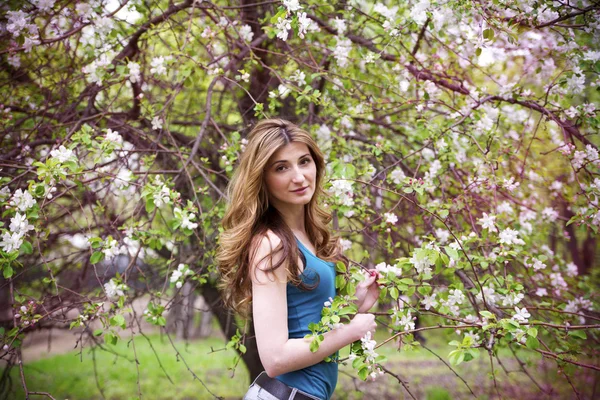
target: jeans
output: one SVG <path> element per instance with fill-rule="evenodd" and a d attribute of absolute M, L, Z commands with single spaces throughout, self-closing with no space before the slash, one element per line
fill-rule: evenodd
<path fill-rule="evenodd" d="M 321 399 L 298 389 L 294 389 L 290 397 L 285 399 L 280 399 L 270 393 L 265 389 L 260 386 L 256 381 L 257 377 L 251 385 L 242 400 L 293 400 L 296 392 L 301 393 L 313 399 L 317 400 L 321 400 Z M 267 374 L 264 370 L 261 374 Z"/>

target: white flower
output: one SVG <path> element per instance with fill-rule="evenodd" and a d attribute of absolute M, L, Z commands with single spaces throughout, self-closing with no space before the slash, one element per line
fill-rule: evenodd
<path fill-rule="evenodd" d="M 511 204 L 507 201 L 502 201 L 497 207 L 497 212 L 500 213 L 504 213 L 511 214 L 513 213 L 513 209 Z"/>
<path fill-rule="evenodd" d="M 241 39 L 247 42 L 251 42 L 253 38 L 254 34 L 251 27 L 252 26 L 246 25 L 241 26 L 239 29 L 239 34 Z"/>
<path fill-rule="evenodd" d="M 106 140 L 115 143 L 119 144 L 123 142 L 123 140 L 121 136 L 118 131 L 113 131 L 109 128 L 106 132 L 105 137 Z"/>
<path fill-rule="evenodd" d="M 522 245 L 526 243 L 523 240 L 518 238 L 519 231 L 518 233 L 518 231 L 508 228 L 499 233 L 499 243 L 502 244 L 508 244 L 506 245 L 515 244 L 520 244 Z"/>
<path fill-rule="evenodd" d="M 536 296 L 540 296 L 540 297 L 549 295 L 546 288 L 537 288 L 536 292 Z"/>
<path fill-rule="evenodd" d="M 21 60 L 19 55 L 17 54 L 13 54 L 15 55 L 8 56 L 8 58 L 7 59 L 9 64 L 15 68 L 19 68 L 21 65 Z"/>
<path fill-rule="evenodd" d="M 432 307 L 436 307 L 438 304 L 439 303 L 435 300 L 436 296 L 436 293 L 431 294 L 433 295 L 428 296 L 424 296 L 424 297 L 421 302 L 424 306 L 426 310 L 428 310 Z"/>
<path fill-rule="evenodd" d="M 478 223 L 481 225 L 483 229 L 488 229 L 490 233 L 491 232 L 497 232 L 497 230 L 494 224 L 496 217 L 496 216 L 490 214 L 490 215 L 484 212 L 482 218 L 478 219 Z"/>
<path fill-rule="evenodd" d="M 289 13 L 302 9 L 303 7 L 299 5 L 299 0 L 283 0 L 283 5 L 287 8 L 288 12 Z"/>
<path fill-rule="evenodd" d="M 524 298 L 524 294 L 520 293 L 511 292 L 502 298 L 502 305 L 505 306 L 513 306 L 517 304 Z"/>
<path fill-rule="evenodd" d="M 429 274 L 432 272 L 432 269 L 429 267 L 433 265 L 428 256 L 424 253 L 420 251 L 415 251 L 409 262 L 414 265 L 415 268 L 418 273 Z"/>
<path fill-rule="evenodd" d="M 527 323 L 528 319 L 531 315 L 530 314 L 524 306 L 521 310 L 517 307 L 514 308 L 516 312 L 512 319 L 520 323 Z"/>
<path fill-rule="evenodd" d="M 164 64 L 166 60 L 166 58 L 162 56 L 158 56 L 160 57 L 154 57 L 151 62 L 151 67 L 150 72 L 154 74 L 162 75 L 166 74 L 167 70 L 165 65 Z"/>
<path fill-rule="evenodd" d="M 410 11 L 410 17 L 418 24 L 423 24 L 427 18 L 426 9 L 430 6 L 430 2 L 427 0 L 422 0 L 414 5 Z"/>
<path fill-rule="evenodd" d="M 141 78 L 140 71 L 140 66 L 138 63 L 130 61 L 131 62 L 128 62 L 127 66 L 129 70 L 129 75 L 128 73 L 129 78 L 132 83 L 140 82 Z"/>
<path fill-rule="evenodd" d="M 573 106 L 572 106 L 568 109 L 564 110 L 565 114 L 570 118 L 572 119 L 578 116 L 579 115 L 579 111 Z"/>
<path fill-rule="evenodd" d="M 289 33 L 290 28 L 291 30 L 291 20 L 285 19 L 284 19 L 280 17 L 279 18 L 277 22 L 276 27 L 278 31 L 276 36 L 281 39 L 285 41 L 287 40 Z"/>
<path fill-rule="evenodd" d="M 393 182 L 397 185 L 401 184 L 404 180 L 406 177 L 404 171 L 399 167 L 395 168 L 390 175 Z"/>
<path fill-rule="evenodd" d="M 0 246 L 5 252 L 9 253 L 20 248 L 23 240 L 23 236 L 22 233 L 14 233 L 4 232 L 2 238 L 2 242 L 0 242 Z"/>
<path fill-rule="evenodd" d="M 287 85 L 281 84 L 278 86 L 279 96 L 280 98 L 285 99 L 287 96 L 291 91 L 291 89 L 286 86 Z"/>
<path fill-rule="evenodd" d="M 129 186 L 129 182 L 134 179 L 133 172 L 127 169 L 121 169 L 118 173 L 113 182 L 114 185 L 117 189 L 121 190 L 125 189 Z"/>
<path fill-rule="evenodd" d="M 21 211 L 25 211 L 30 208 L 34 206 L 36 202 L 28 191 L 23 192 L 21 189 L 17 189 L 15 192 L 11 201 L 9 204 L 16 207 Z"/>
<path fill-rule="evenodd" d="M 314 32 L 321 30 L 316 23 L 311 19 L 307 17 L 305 12 L 297 13 L 298 21 L 298 36 L 303 39 L 307 31 Z"/>
<path fill-rule="evenodd" d="M 351 241 L 347 239 L 341 239 L 340 241 L 342 246 L 342 250 L 344 251 L 350 249 L 352 246 L 352 241 Z"/>
<path fill-rule="evenodd" d="M 534 258 L 533 261 L 533 265 L 532 265 L 534 269 L 535 271 L 546 268 L 546 265 L 540 260 L 536 258 Z"/>
<path fill-rule="evenodd" d="M 347 28 L 345 20 L 337 17 L 332 21 L 332 24 L 336 30 L 338 36 L 341 36 L 345 34 Z"/>
<path fill-rule="evenodd" d="M 85 3 L 78 3 L 76 6 L 76 10 L 77 14 L 83 17 L 83 22 L 89 22 L 89 18 L 94 12 L 94 11 L 91 4 L 87 3 L 83 2 Z"/>
<path fill-rule="evenodd" d="M 152 129 L 154 130 L 158 130 L 162 129 L 163 124 L 163 120 L 158 116 L 156 116 L 152 119 L 151 124 L 152 122 Z"/>
<path fill-rule="evenodd" d="M 505 177 L 502 186 L 509 191 L 512 192 L 520 185 L 520 183 L 514 181 L 514 177 L 509 177 L 511 178 L 507 180 Z"/>
<path fill-rule="evenodd" d="M 324 143 L 329 142 L 331 139 L 331 131 L 327 125 L 323 124 L 319 126 L 319 127 L 315 133 L 317 137 L 318 140 Z M 600 180 L 598 180 L 599 189 L 597 190 L 600 190 Z"/>
<path fill-rule="evenodd" d="M 5 186 L 0 189 L 0 201 L 3 201 L 9 197 L 10 197 L 10 189 L 7 187 L 9 186 Z"/>
<path fill-rule="evenodd" d="M 475 299 L 480 302 L 483 302 L 483 298 L 485 295 L 485 299 L 487 303 L 496 304 L 499 295 L 495 294 L 495 290 L 493 287 L 483 286 L 483 295 L 481 291 L 476 294 Z"/>
<path fill-rule="evenodd" d="M 384 213 L 384 218 L 385 216 L 386 223 L 394 225 L 398 220 L 398 218 L 395 214 L 391 213 Z"/>
<path fill-rule="evenodd" d="M 399 325 L 404 326 L 404 331 L 406 331 L 415 329 L 415 324 L 411 315 L 411 311 L 408 311 L 406 315 L 403 315 L 399 323 Z"/>
<path fill-rule="evenodd" d="M 112 278 L 110 281 L 104 284 L 104 287 L 108 298 L 110 299 L 114 299 L 120 296 L 124 296 L 124 290 L 125 292 L 128 288 L 125 284 L 121 284 L 117 285 L 115 281 Z"/>
<path fill-rule="evenodd" d="M 333 52 L 334 56 L 336 58 L 337 64 L 342 68 L 347 67 L 349 54 L 352 48 L 352 43 L 350 39 L 340 39 L 338 38 L 336 46 Z"/>
<path fill-rule="evenodd" d="M 36 5 L 39 10 L 44 12 L 49 11 L 53 8 L 55 1 L 56 0 L 34 0 L 35 5 Z"/>
<path fill-rule="evenodd" d="M 104 16 L 95 20 L 94 24 L 96 29 L 96 32 L 101 36 L 105 36 L 109 34 L 112 30 L 114 25 L 114 21 L 111 18 Z"/>
<path fill-rule="evenodd" d="M 57 149 L 53 150 L 50 152 L 51 156 L 57 159 L 61 163 L 66 161 L 74 157 L 74 154 L 72 150 L 68 149 L 63 145 L 62 145 Z"/>
<path fill-rule="evenodd" d="M 25 12 L 18 10 L 20 11 L 9 11 L 5 14 L 8 16 L 8 22 L 5 28 L 15 37 L 19 36 L 22 30 L 26 28 L 28 24 L 30 18 Z"/>
<path fill-rule="evenodd" d="M 448 301 L 447 299 L 448 304 L 452 305 L 457 304 L 462 304 L 466 297 L 465 296 L 460 289 L 449 290 L 450 295 L 448 297 Z"/>
<path fill-rule="evenodd" d="M 154 203 L 156 207 L 160 207 L 164 204 L 169 204 L 171 203 L 170 194 L 170 190 L 167 186 L 163 185 L 160 191 L 154 193 L 153 197 Z"/>
<path fill-rule="evenodd" d="M 299 86 L 303 86 L 306 85 L 305 77 L 305 73 L 299 69 L 293 72 L 295 73 L 291 76 L 290 75 L 290 80 L 297 82 Z"/>
<path fill-rule="evenodd" d="M 182 220 L 181 224 L 182 228 L 193 230 L 191 229 L 196 229 L 199 223 L 191 222 L 196 217 L 194 213 L 189 213 L 191 214 L 182 214 Z"/>
<path fill-rule="evenodd" d="M 583 56 L 583 59 L 587 61 L 599 61 L 600 59 L 600 51 L 594 51 L 590 50 L 590 51 L 585 52 Z"/>
<path fill-rule="evenodd" d="M 183 210 L 179 207 L 175 207 L 174 209 L 174 213 L 181 221 L 181 227 L 184 229 L 193 229 L 197 228 L 198 224 L 190 221 L 195 219 L 196 215 L 193 213 L 189 213 L 185 210 Z"/>
<path fill-rule="evenodd" d="M 34 230 L 34 226 L 29 223 L 25 214 L 21 215 L 18 211 L 15 216 L 11 218 L 10 231 L 13 233 L 20 233 L 24 235 L 30 230 Z"/>
<path fill-rule="evenodd" d="M 542 212 L 542 217 L 546 220 L 550 222 L 555 222 L 558 217 L 558 212 L 552 208 L 550 207 L 546 207 Z"/>
<path fill-rule="evenodd" d="M 354 196 L 352 184 L 353 186 L 353 182 L 343 179 L 337 179 L 332 182 L 332 187 L 333 195 L 337 197 L 341 201 L 343 205 L 350 206 L 354 205 L 353 195 Z"/>
<path fill-rule="evenodd" d="M 126 250 L 123 246 L 119 247 L 117 241 L 111 238 L 108 238 L 105 246 L 102 252 L 104 253 L 106 260 L 111 260 L 115 256 L 119 254 L 123 254 Z"/>
<path fill-rule="evenodd" d="M 554 273 L 551 273 L 550 276 L 551 281 L 551 285 L 558 288 L 567 288 L 568 286 L 561 274 L 558 272 Z"/>
<path fill-rule="evenodd" d="M 566 274 L 571 277 L 577 276 L 578 274 L 578 269 L 577 265 L 572 262 L 569 262 L 566 266 L 567 269 Z"/>

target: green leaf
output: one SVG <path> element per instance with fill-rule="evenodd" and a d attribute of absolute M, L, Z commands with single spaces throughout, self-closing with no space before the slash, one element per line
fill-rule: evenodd
<path fill-rule="evenodd" d="M 98 329 L 94 330 L 93 334 L 94 336 L 98 336 L 102 335 L 104 331 L 101 329 Z"/>
<path fill-rule="evenodd" d="M 537 328 L 533 327 L 527 330 L 527 334 L 532 337 L 537 337 L 537 332 L 538 334 Z"/>
<path fill-rule="evenodd" d="M 13 275 L 13 270 L 11 266 L 6 266 L 3 271 L 3 275 L 5 279 L 11 278 Z"/>
<path fill-rule="evenodd" d="M 364 367 L 359 370 L 358 374 L 361 380 L 366 381 L 368 374 L 368 368 L 366 367 Z"/>
<path fill-rule="evenodd" d="M 24 254 L 32 254 L 33 250 L 32 244 L 30 242 L 26 241 L 24 241 L 21 246 L 20 249 L 20 251 Z"/>
<path fill-rule="evenodd" d="M 568 335 L 576 338 L 583 339 L 587 339 L 587 335 L 586 335 L 585 331 L 581 330 L 572 330 L 568 332 Z"/>
<path fill-rule="evenodd" d="M 464 351 L 460 349 L 456 349 L 449 353 L 449 360 L 451 364 L 455 366 L 458 365 L 464 361 L 465 355 Z"/>
<path fill-rule="evenodd" d="M 454 249 L 448 246 L 445 246 L 444 248 L 449 256 L 455 260 L 459 260 L 459 256 L 457 251 Z"/>
<path fill-rule="evenodd" d="M 110 321 L 112 326 L 118 326 L 124 329 L 126 328 L 126 323 L 125 319 L 122 315 L 118 314 L 114 316 L 113 316 Z"/>
<path fill-rule="evenodd" d="M 310 351 L 313 352 L 313 353 L 317 351 L 319 347 L 319 343 L 317 339 L 313 339 L 313 340 L 310 345 Z"/>
<path fill-rule="evenodd" d="M 336 288 L 340 289 L 340 290 L 344 288 L 346 285 L 346 280 L 344 275 L 337 275 L 335 280 L 336 282 Z"/>
<path fill-rule="evenodd" d="M 399 292 L 397 288 L 395 287 L 391 287 L 389 291 L 391 297 L 395 300 L 397 300 L 399 296 Z"/>
<path fill-rule="evenodd" d="M 146 212 L 150 214 L 151 213 L 154 211 L 155 207 L 154 201 L 153 198 L 147 198 L 146 201 L 145 206 Z"/>
<path fill-rule="evenodd" d="M 109 332 L 105 334 L 104 339 L 107 344 L 117 345 L 118 338 L 114 333 L 110 332 Z"/>
<path fill-rule="evenodd" d="M 102 252 L 94 252 L 90 258 L 90 262 L 93 264 L 95 264 L 101 261 L 104 257 L 104 253 Z"/>
<path fill-rule="evenodd" d="M 532 336 L 528 336 L 526 343 L 527 348 L 534 350 L 536 350 L 538 347 L 539 349 L 539 342 L 537 338 Z"/>
<path fill-rule="evenodd" d="M 488 311 L 480 311 L 480 314 L 487 319 L 495 319 L 495 315 Z"/>

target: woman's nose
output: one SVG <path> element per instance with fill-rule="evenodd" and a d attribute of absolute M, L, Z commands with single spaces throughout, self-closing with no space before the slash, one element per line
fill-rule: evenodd
<path fill-rule="evenodd" d="M 296 168 L 295 173 L 293 180 L 295 182 L 303 182 L 305 178 L 304 177 L 303 173 L 299 170 L 298 171 Z"/>

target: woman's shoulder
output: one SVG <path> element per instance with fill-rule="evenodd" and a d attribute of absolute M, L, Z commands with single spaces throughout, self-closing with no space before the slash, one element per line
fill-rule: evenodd
<path fill-rule="evenodd" d="M 269 253 L 273 251 L 281 242 L 281 238 L 278 237 L 271 229 L 267 229 L 264 233 L 255 234 L 252 238 L 251 243 L 251 249 L 255 249 L 260 251 Z"/>
<path fill-rule="evenodd" d="M 261 271 L 261 275 L 268 271 L 274 265 L 278 264 L 283 256 L 281 251 L 275 251 L 281 242 L 280 238 L 270 230 L 268 230 L 263 234 L 259 234 L 252 238 L 250 250 L 250 270 L 256 272 L 257 269 Z M 281 281 L 286 282 L 286 268 L 278 268 L 273 271 L 269 271 L 269 273 L 274 273 Z M 285 259 L 283 262 L 285 265 Z"/>

